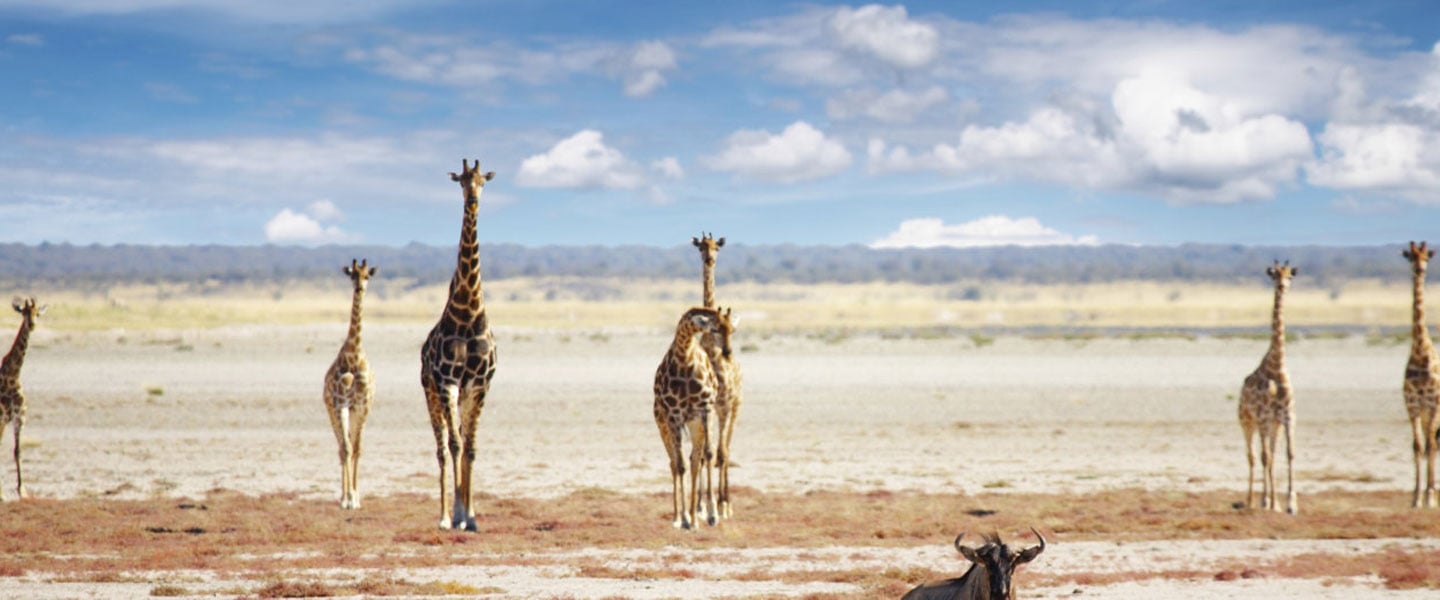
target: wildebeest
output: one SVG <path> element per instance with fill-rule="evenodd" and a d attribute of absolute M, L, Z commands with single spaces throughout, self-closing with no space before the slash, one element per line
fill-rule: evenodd
<path fill-rule="evenodd" d="M 982 536 L 985 544 L 977 548 L 971 548 L 960 544 L 966 533 L 961 533 L 954 541 L 955 548 L 973 564 L 963 575 L 957 578 L 928 582 L 916 587 L 903 596 L 902 600 L 1009 600 L 1015 597 L 1012 575 L 1016 567 L 1035 559 L 1046 547 L 1045 537 L 1032 528 L 1039 541 L 1038 545 L 1018 552 L 1005 544 L 998 534 Z"/>

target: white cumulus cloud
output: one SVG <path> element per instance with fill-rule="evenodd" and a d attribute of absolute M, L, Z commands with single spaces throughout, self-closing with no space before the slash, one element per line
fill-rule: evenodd
<path fill-rule="evenodd" d="M 336 206 L 327 200 L 311 204 L 309 214 L 295 212 L 288 208 L 283 209 L 263 225 L 266 239 L 269 243 L 284 244 L 314 245 L 351 242 L 358 239 L 332 224 L 328 225 L 323 222 L 340 218 L 341 214 Z"/>
<path fill-rule="evenodd" d="M 994 125 L 966 125 L 955 143 L 940 142 L 927 151 L 916 151 L 878 139 L 871 140 L 868 150 L 871 172 L 931 169 L 955 175 L 1047 181 L 1090 189 L 1134 191 L 1158 196 L 1177 203 L 1229 203 L 1273 198 L 1282 187 L 1296 184 L 1301 167 L 1313 157 L 1313 145 L 1305 125 L 1279 114 L 1255 112 L 1225 98 L 1198 89 L 1183 79 L 1169 74 L 1147 74 L 1119 82 L 1111 94 L 1109 106 L 1077 97 L 1033 110 L 1027 118 Z"/>
<path fill-rule="evenodd" d="M 951 247 L 1076 245 L 1098 245 L 1099 241 L 1095 236 L 1075 236 L 1063 233 L 1043 225 L 1034 217 L 1013 218 L 1002 215 L 992 215 L 961 224 L 947 225 L 942 219 L 932 218 L 909 219 L 902 222 L 897 230 L 871 243 L 871 248 L 896 248 L 915 247 L 920 248 Z"/>
<path fill-rule="evenodd" d="M 522 162 L 516 180 L 517 184 L 522 186 L 546 188 L 585 188 L 634 189 L 646 184 L 638 166 L 626 158 L 620 151 L 605 145 L 602 132 L 586 129 L 558 142 L 547 151 L 527 158 Z"/>
<path fill-rule="evenodd" d="M 1305 168 L 1310 184 L 1357 192 L 1375 192 L 1402 197 L 1415 202 L 1434 204 L 1440 191 L 1440 43 L 1437 43 L 1423 62 L 1425 66 L 1412 93 L 1406 97 L 1371 98 L 1357 70 L 1347 70 L 1341 73 L 1337 86 L 1341 92 L 1335 102 L 1335 116 L 1316 137 L 1320 148 L 1319 157 Z"/>
<path fill-rule="evenodd" d="M 836 174 L 847 168 L 852 162 L 851 154 L 841 143 L 827 137 L 824 133 L 803 121 L 796 121 L 777 135 L 763 130 L 741 130 L 730 135 L 720 153 L 707 158 L 706 163 L 711 169 L 732 172 L 744 177 L 764 181 L 791 183 L 816 179 Z"/>

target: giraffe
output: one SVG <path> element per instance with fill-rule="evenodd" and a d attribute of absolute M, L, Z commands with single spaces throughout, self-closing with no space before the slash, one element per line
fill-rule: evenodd
<path fill-rule="evenodd" d="M 361 343 L 363 298 L 369 279 L 379 270 L 363 261 L 353 261 L 341 270 L 352 280 L 353 296 L 348 334 L 338 354 L 325 376 L 323 399 L 338 443 L 341 469 L 341 509 L 348 510 L 360 508 L 357 478 L 363 428 L 372 403 L 374 392 L 372 375 Z"/>
<path fill-rule="evenodd" d="M 472 488 L 472 474 L 475 457 L 476 432 L 487 392 L 496 368 L 496 345 L 485 310 L 481 285 L 481 270 L 475 226 L 480 197 L 485 184 L 495 176 L 494 172 L 480 172 L 478 159 L 473 167 L 462 159 L 462 173 L 450 173 L 451 179 L 462 185 L 464 210 L 456 269 L 450 284 L 447 304 L 438 322 L 429 333 L 421 351 L 421 379 L 437 448 L 436 454 L 440 470 L 440 529 L 476 530 Z M 452 490 L 446 484 L 447 470 L 453 487 L 453 507 L 446 499 Z"/>
<path fill-rule="evenodd" d="M 715 296 L 715 284 L 714 269 L 719 251 L 725 244 L 725 237 L 715 238 L 706 232 L 700 238 L 692 237 L 692 243 L 699 251 L 702 258 L 703 268 L 703 307 L 708 308 L 714 308 L 716 303 Z"/>
<path fill-rule="evenodd" d="M 733 511 L 729 491 L 730 446 L 736 420 L 743 401 L 742 387 L 743 378 L 739 364 L 732 355 L 721 353 L 713 337 L 707 334 L 702 340 L 718 380 L 718 395 L 715 403 L 718 423 L 718 434 L 716 458 L 716 468 L 718 472 L 718 504 L 719 516 L 723 518 L 733 518 Z M 700 238 L 692 237 L 692 243 L 700 252 L 703 268 L 703 300 L 705 308 L 715 308 L 715 278 L 714 271 L 719 249 L 725 245 L 725 237 L 717 238 L 703 232 Z M 728 329 L 733 332 L 734 322 L 729 308 L 720 313 Z"/>
<path fill-rule="evenodd" d="M 22 315 L 22 321 L 11 349 L 0 363 L 0 439 L 3 439 L 4 427 L 13 424 L 14 436 L 14 458 L 16 477 L 17 498 L 22 499 L 27 496 L 21 465 L 22 432 L 26 419 L 25 399 L 19 379 L 20 373 L 28 347 L 29 336 L 39 317 L 45 313 L 47 306 L 38 306 L 34 297 L 22 299 L 17 297 L 12 303 L 14 310 Z M 0 501 L 3 501 L 3 492 L 0 492 Z"/>
<path fill-rule="evenodd" d="M 1428 261 L 1434 254 L 1424 241 L 1417 244 L 1412 240 L 1408 248 L 1401 253 L 1411 264 L 1413 278 L 1412 345 L 1404 376 L 1403 391 L 1405 403 L 1413 435 L 1413 451 L 1415 470 L 1415 483 L 1412 508 L 1432 507 L 1436 500 L 1435 467 L 1437 437 L 1440 426 L 1440 414 L 1436 414 L 1440 401 L 1440 359 L 1433 344 L 1425 321 L 1424 282 Z M 1425 483 L 1422 494 L 1422 457 L 1425 464 Z"/>
<path fill-rule="evenodd" d="M 690 529 L 698 525 L 696 513 L 702 508 L 698 484 L 700 471 L 705 471 L 704 507 L 708 524 L 715 525 L 718 520 L 712 483 L 712 466 L 714 454 L 714 439 L 711 434 L 718 383 L 708 355 L 699 339 L 703 334 L 715 335 L 721 354 L 729 354 L 729 332 L 726 322 L 715 308 L 694 307 L 688 310 L 679 320 L 673 342 L 657 369 L 654 381 L 654 415 L 661 438 L 667 452 L 671 476 L 674 513 L 673 527 Z M 682 438 L 687 429 L 691 442 L 689 495 L 685 494 L 684 479 L 686 464 L 681 453 Z"/>
<path fill-rule="evenodd" d="M 1270 346 L 1261 363 L 1244 381 L 1238 412 L 1241 425 L 1246 441 L 1249 480 L 1246 507 L 1254 507 L 1255 467 L 1254 440 L 1258 432 L 1262 467 L 1262 485 L 1261 504 L 1262 508 L 1278 511 L 1274 468 L 1278 429 L 1283 427 L 1286 441 L 1287 477 L 1287 512 L 1294 515 L 1298 510 L 1298 499 L 1293 487 L 1294 429 L 1295 421 L 1293 394 L 1284 354 L 1285 330 L 1283 316 L 1283 298 L 1293 276 L 1298 275 L 1298 267 L 1277 261 L 1265 271 L 1274 283 L 1274 303 L 1272 317 Z"/>

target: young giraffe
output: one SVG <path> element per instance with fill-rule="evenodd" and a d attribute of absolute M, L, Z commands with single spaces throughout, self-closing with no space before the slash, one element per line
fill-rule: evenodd
<path fill-rule="evenodd" d="M 1433 344 L 1425 321 L 1424 282 L 1428 261 L 1434 254 L 1422 240 L 1418 245 L 1411 240 L 1409 247 L 1401 253 L 1411 263 L 1413 277 L 1412 346 L 1404 376 L 1403 391 L 1405 403 L 1413 435 L 1413 451 L 1415 470 L 1415 483 L 1412 508 L 1431 507 L 1436 499 L 1435 466 L 1437 437 L 1440 426 L 1440 415 L 1436 412 L 1440 404 L 1440 359 Z M 1425 466 L 1425 483 L 1422 495 L 1422 453 Z"/>
<path fill-rule="evenodd" d="M 654 381 L 654 418 L 667 453 L 672 481 L 674 516 L 673 524 L 675 528 L 690 529 L 698 524 L 697 513 L 701 508 L 701 499 L 698 486 L 700 470 L 705 472 L 704 508 L 709 525 L 718 523 L 711 469 L 714 455 L 714 439 L 711 435 L 715 401 L 718 391 L 718 382 L 709 358 L 699 338 L 706 333 L 716 337 L 722 355 L 729 355 L 729 329 L 718 311 L 710 308 L 694 307 L 686 312 L 679 321 L 673 342 L 657 369 Z M 684 478 L 686 466 L 681 450 L 682 438 L 687 428 L 691 442 L 689 495 L 685 494 Z"/>
<path fill-rule="evenodd" d="M 378 268 L 369 266 L 366 261 L 352 261 L 351 265 L 344 267 L 343 272 L 352 280 L 353 296 L 348 334 L 338 355 L 326 373 L 323 398 L 338 444 L 341 469 L 341 508 L 347 510 L 360 508 L 357 479 L 363 429 L 372 403 L 374 391 L 371 372 L 361 343 L 362 315 L 362 302 L 369 278 L 375 274 Z"/>
<path fill-rule="evenodd" d="M 22 321 L 11 349 L 0 364 L 0 440 L 3 440 L 4 427 L 13 424 L 14 436 L 14 461 L 15 465 L 17 497 L 21 499 L 27 497 L 21 466 L 22 431 L 26 420 L 25 400 L 19 378 L 21 369 L 28 347 L 29 336 L 39 317 L 45 313 L 47 306 L 37 306 L 34 297 L 23 299 L 16 297 L 12 304 L 13 309 L 22 315 Z M 3 492 L 0 492 L 0 501 L 3 501 Z"/>
<path fill-rule="evenodd" d="M 716 374 L 719 388 L 716 403 L 718 423 L 718 438 L 716 460 L 716 468 L 718 472 L 718 508 L 720 518 L 733 518 L 733 510 L 729 494 L 730 446 L 736 420 L 743 401 L 742 388 L 743 378 L 740 367 L 732 355 L 722 355 L 712 335 L 704 335 L 703 340 L 704 346 L 711 359 L 712 367 Z M 716 238 L 703 232 L 700 238 L 692 238 L 692 243 L 701 253 L 703 268 L 703 300 L 705 308 L 715 308 L 715 267 L 719 249 L 725 245 L 725 238 Z M 732 333 L 734 323 L 731 317 L 731 311 L 727 309 L 719 314 Z"/>
<path fill-rule="evenodd" d="M 476 433 L 486 394 L 496 369 L 496 345 L 485 310 L 481 282 L 481 268 L 475 227 L 480 196 L 486 183 L 494 177 L 494 172 L 480 172 L 478 159 L 473 167 L 462 159 L 462 173 L 449 173 L 452 180 L 461 184 L 464 198 L 464 212 L 456 269 L 450 284 L 447 304 L 441 317 L 429 334 L 422 348 L 421 379 L 437 448 L 436 454 L 440 469 L 440 529 L 476 530 L 473 506 L 472 483 Z M 447 470 L 453 486 L 453 506 L 446 501 L 451 489 L 446 484 Z"/>
<path fill-rule="evenodd" d="M 1298 499 L 1293 487 L 1293 463 L 1294 451 L 1293 430 L 1295 423 L 1293 391 L 1285 364 L 1284 350 L 1285 332 L 1283 317 L 1283 299 L 1292 277 L 1298 274 L 1298 268 L 1277 262 L 1265 272 L 1273 281 L 1275 286 L 1270 346 L 1261 363 L 1244 381 L 1239 406 L 1239 418 L 1246 441 L 1249 470 L 1249 484 L 1246 507 L 1254 507 L 1255 460 L 1254 439 L 1258 431 L 1261 456 L 1263 487 L 1261 498 L 1262 509 L 1278 510 L 1274 469 L 1278 429 L 1283 427 L 1286 441 L 1287 459 L 1287 512 L 1294 515 L 1298 510 Z"/>

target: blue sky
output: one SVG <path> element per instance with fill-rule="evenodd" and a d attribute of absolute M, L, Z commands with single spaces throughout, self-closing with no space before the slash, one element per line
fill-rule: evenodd
<path fill-rule="evenodd" d="M 1440 4 L 1432 2 L 918 2 L 880 5 L 759 2 L 556 2 L 112 0 L 0 0 L 0 242 L 453 245 L 458 237 L 461 191 L 446 175 L 468 157 L 499 173 L 483 197 L 479 236 L 483 242 L 676 246 L 704 230 L 749 244 L 867 244 L 876 246 L 1104 243 L 1375 244 L 1436 237 L 1440 226 Z"/>

